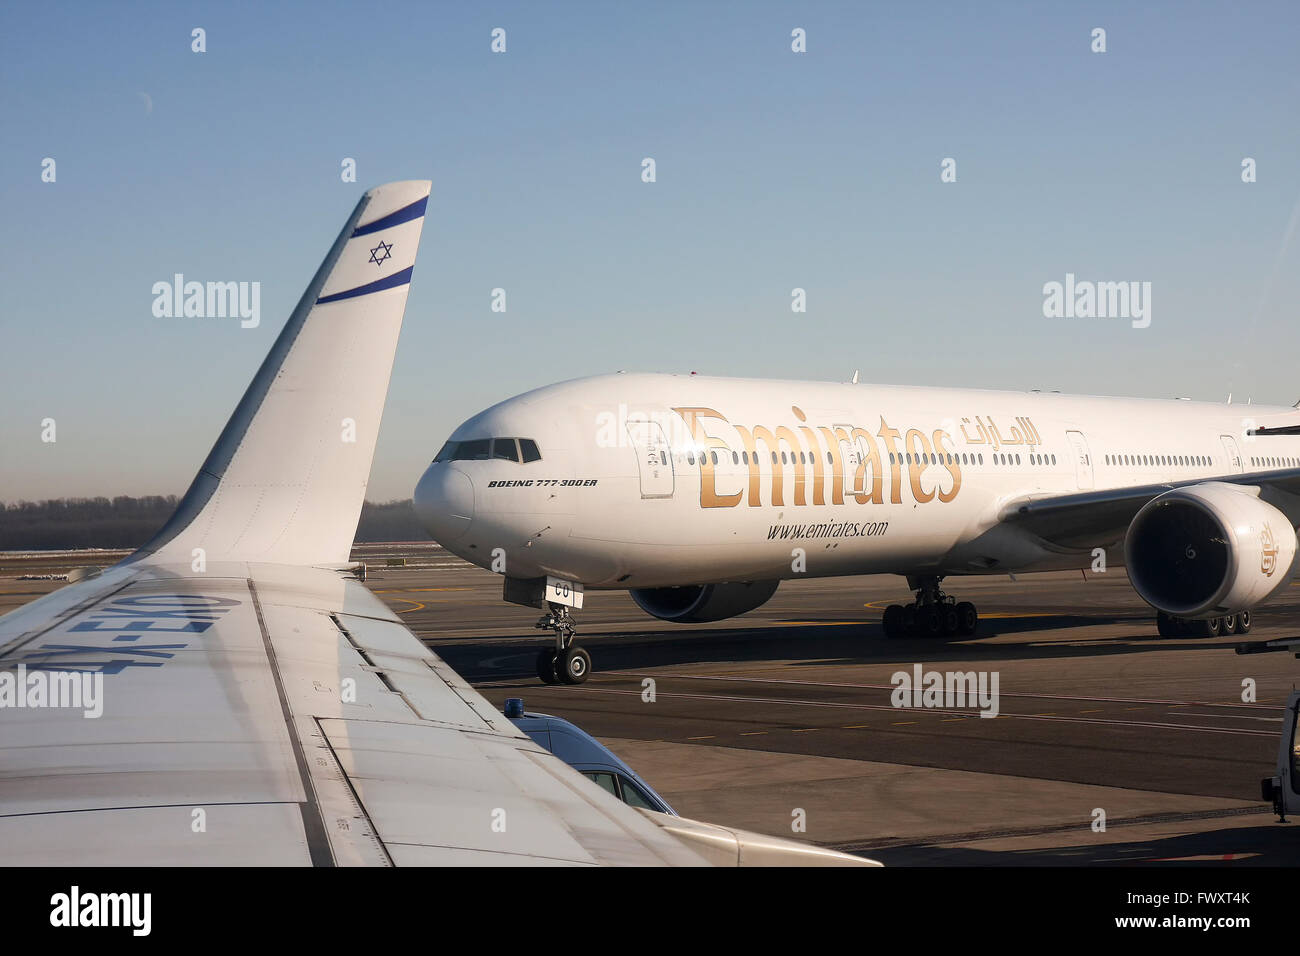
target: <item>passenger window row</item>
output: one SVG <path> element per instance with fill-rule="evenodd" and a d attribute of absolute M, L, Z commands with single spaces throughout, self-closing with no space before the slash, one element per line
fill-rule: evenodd
<path fill-rule="evenodd" d="M 1039 467 L 1057 464 L 1057 457 L 1053 454 L 1041 454 L 1033 453 L 1026 456 L 1029 465 Z M 1019 454 L 996 453 L 991 456 L 994 464 L 1004 465 L 1013 465 L 1017 466 L 1021 464 L 1021 458 Z"/>
<path fill-rule="evenodd" d="M 542 459 L 540 452 L 534 440 L 523 438 L 496 438 L 446 442 L 435 458 L 434 462 L 499 459 L 520 463 L 528 463 Z"/>
<path fill-rule="evenodd" d="M 1295 467 L 1299 459 L 1287 456 L 1260 456 L 1251 458 L 1252 466 L 1268 468 Z"/>
<path fill-rule="evenodd" d="M 1113 466 L 1180 467 L 1186 466 L 1207 467 L 1213 462 L 1209 456 L 1181 455 L 1149 455 L 1115 454 L 1106 456 L 1106 464 Z"/>
<path fill-rule="evenodd" d="M 983 453 L 932 453 L 927 454 L 907 453 L 888 453 L 889 464 L 976 465 L 984 465 Z M 807 453 L 774 452 L 770 453 L 772 465 L 803 464 L 811 463 L 811 455 Z M 1028 464 L 1039 467 L 1058 464 L 1055 454 L 1034 454 L 1026 456 Z M 1021 455 L 1002 454 L 990 455 L 991 463 L 999 465 L 1021 465 Z M 736 452 L 731 453 L 733 465 L 750 464 L 751 456 L 748 451 Z M 702 466 L 708 459 L 715 466 L 720 463 L 717 451 L 700 452 L 699 462 Z M 697 464 L 694 450 L 689 450 L 683 455 L 688 466 Z M 851 455 L 848 464 L 857 465 L 861 459 Z M 833 454 L 827 452 L 827 464 L 834 464 Z M 756 452 L 752 457 L 756 464 L 759 458 Z"/>

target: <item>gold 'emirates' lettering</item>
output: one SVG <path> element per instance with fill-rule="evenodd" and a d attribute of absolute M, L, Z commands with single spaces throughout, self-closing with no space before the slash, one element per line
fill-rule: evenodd
<path fill-rule="evenodd" d="M 808 426 L 806 413 L 796 406 L 790 408 L 799 426 L 744 426 L 732 424 L 717 410 L 705 407 L 677 407 L 672 409 L 683 418 L 700 455 L 702 508 L 735 507 L 744 499 L 749 507 L 762 507 L 763 466 L 770 459 L 770 505 L 786 506 L 786 467 L 793 469 L 792 505 L 807 506 L 810 489 L 813 505 L 825 505 L 829 481 L 830 504 L 841 505 L 851 496 L 857 504 L 884 503 L 884 478 L 888 469 L 890 503 L 902 504 L 904 468 L 911 498 L 920 504 L 936 500 L 945 503 L 955 500 L 962 483 L 961 466 L 952 437 L 940 428 L 928 435 L 917 427 L 901 432 L 881 417 L 876 433 L 853 425 Z M 735 454 L 725 440 L 707 432 L 704 421 L 717 420 L 736 430 L 747 467 L 746 489 L 722 495 L 717 490 L 717 462 L 725 461 Z M 941 476 L 931 488 L 924 479 L 936 477 L 931 466 L 943 468 L 951 480 L 950 488 Z M 850 477 L 846 462 L 857 461 Z"/>
<path fill-rule="evenodd" d="M 897 430 L 889 427 L 882 416 L 880 427 L 877 434 L 885 444 L 890 462 L 896 462 L 901 466 L 902 458 L 894 443 L 901 435 Z M 891 502 L 895 504 L 901 503 L 901 467 L 892 467 L 891 472 Z"/>
<path fill-rule="evenodd" d="M 737 505 L 743 495 L 740 491 L 730 495 L 720 496 L 716 494 L 715 470 L 709 450 L 720 450 L 729 455 L 730 449 L 723 440 L 706 435 L 700 422 L 700 417 L 725 420 L 724 416 L 709 408 L 687 407 L 674 409 L 685 420 L 694 440 L 706 449 L 700 454 L 701 470 L 701 505 L 706 508 L 729 507 Z"/>

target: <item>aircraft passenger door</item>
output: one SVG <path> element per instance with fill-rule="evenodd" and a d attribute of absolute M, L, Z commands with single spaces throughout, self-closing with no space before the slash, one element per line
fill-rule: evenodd
<path fill-rule="evenodd" d="M 843 492 L 846 496 L 860 493 L 864 490 L 856 485 L 858 467 L 866 456 L 866 452 L 863 438 L 859 436 L 857 439 L 842 438 L 838 440 L 836 460 L 842 468 L 841 477 Z M 854 428 L 852 424 L 834 424 L 831 429 L 840 431 L 847 435 L 852 434 Z"/>
<path fill-rule="evenodd" d="M 1239 473 L 1243 471 L 1244 467 L 1235 438 L 1229 435 L 1222 435 L 1221 440 L 1225 450 L 1229 467 L 1234 471 Z"/>
<path fill-rule="evenodd" d="M 1090 490 L 1094 488 L 1093 469 L 1090 454 L 1084 435 L 1078 431 L 1067 431 L 1066 436 L 1068 440 L 1074 457 L 1077 486 L 1079 490 Z"/>
<path fill-rule="evenodd" d="M 662 428 L 657 422 L 627 421 L 627 428 L 637 457 L 642 498 L 672 498 L 674 491 L 674 472 L 671 452 Z"/>

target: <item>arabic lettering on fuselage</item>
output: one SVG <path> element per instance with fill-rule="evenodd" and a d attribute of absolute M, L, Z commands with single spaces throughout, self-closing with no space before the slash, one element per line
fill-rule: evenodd
<path fill-rule="evenodd" d="M 672 409 L 683 419 L 700 455 L 702 508 L 823 505 L 903 503 L 905 492 L 915 503 L 952 502 L 962 487 L 962 459 L 956 440 L 943 428 L 892 427 L 882 414 L 876 430 L 850 424 L 808 425 L 805 413 L 797 406 L 790 407 L 796 425 L 736 425 L 715 409 L 701 406 L 683 406 Z M 962 437 L 969 446 L 987 445 L 993 451 L 1017 445 L 1040 446 L 1042 438 L 1028 417 L 1016 416 L 1015 424 L 1003 429 L 989 416 L 962 419 Z M 740 490 L 719 492 L 717 463 L 738 461 L 747 467 L 747 479 Z M 793 470 L 790 500 L 786 501 L 787 469 Z M 734 433 L 731 443 L 717 433 L 726 429 Z"/>
<path fill-rule="evenodd" d="M 1014 419 L 1024 427 L 1011 426 L 1006 434 L 1011 437 L 1004 437 L 992 418 L 987 416 L 987 426 L 981 421 L 980 416 L 975 416 L 974 423 L 977 437 L 971 437 L 966 428 L 973 422 L 970 418 L 963 418 L 961 428 L 962 434 L 968 445 L 988 444 L 996 451 L 1002 447 L 1018 445 L 1041 445 L 1041 439 L 1036 429 L 1027 417 L 1018 416 Z"/>

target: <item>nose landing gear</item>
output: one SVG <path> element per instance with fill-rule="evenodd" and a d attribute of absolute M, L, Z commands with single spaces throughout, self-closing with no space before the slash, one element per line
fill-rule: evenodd
<path fill-rule="evenodd" d="M 973 635 L 978 625 L 978 612 L 972 602 L 957 602 L 939 588 L 940 576 L 913 577 L 908 576 L 908 585 L 917 592 L 914 602 L 908 605 L 893 604 L 888 606 L 883 615 L 882 622 L 887 638 L 897 638 L 915 636 L 927 637 L 966 636 Z"/>
<path fill-rule="evenodd" d="M 574 643 L 576 624 L 567 606 L 548 603 L 548 613 L 536 622 L 535 627 L 539 629 L 552 629 L 555 633 L 555 648 L 543 648 L 537 656 L 537 674 L 544 683 L 553 685 L 558 683 L 579 684 L 586 680 L 591 670 L 591 659 L 587 651 Z"/>

